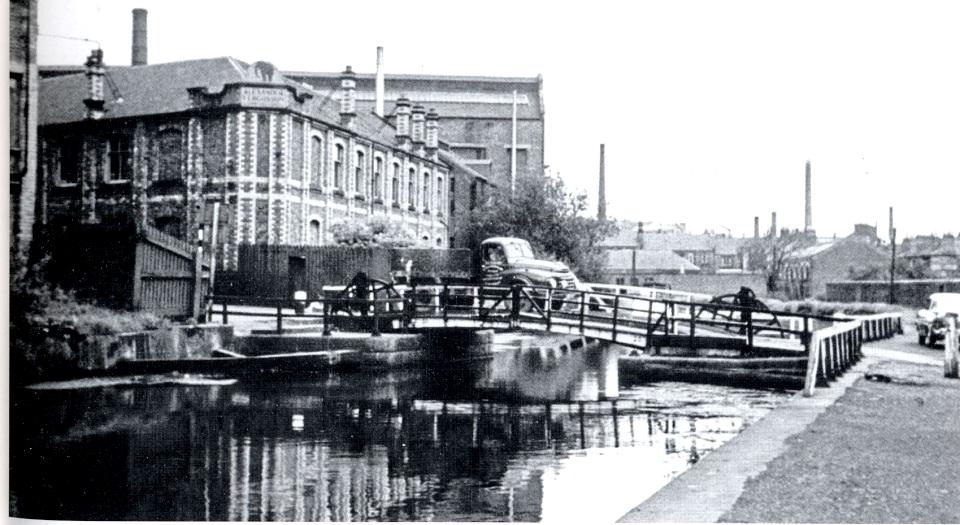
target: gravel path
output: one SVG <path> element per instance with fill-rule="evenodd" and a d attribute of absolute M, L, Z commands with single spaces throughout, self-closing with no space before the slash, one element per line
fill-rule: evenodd
<path fill-rule="evenodd" d="M 786 451 L 767 465 L 767 469 L 747 482 L 739 499 L 719 520 L 727 522 L 888 523 L 960 523 L 960 380 L 943 378 L 943 367 L 882 358 L 839 399 L 804 430 L 788 439 Z M 871 345 L 879 350 L 901 352 L 942 359 L 943 353 L 917 346 L 912 331 L 907 334 Z"/>

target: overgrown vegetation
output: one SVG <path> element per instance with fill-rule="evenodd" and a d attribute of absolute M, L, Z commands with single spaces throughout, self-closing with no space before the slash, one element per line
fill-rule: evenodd
<path fill-rule="evenodd" d="M 369 247 L 374 246 L 394 248 L 401 248 L 418 247 L 425 242 L 418 240 L 414 231 L 399 222 L 380 216 L 356 219 L 338 219 L 331 224 L 330 230 L 337 244 L 350 246 Z M 429 241 L 425 241 L 428 246 Z"/>
<path fill-rule="evenodd" d="M 811 299 L 786 301 L 775 299 L 764 299 L 764 303 L 772 310 L 781 312 L 800 313 L 815 315 L 832 316 L 840 314 L 845 315 L 869 315 L 883 313 L 902 313 L 904 307 L 882 303 L 870 303 L 858 302 L 852 303 L 830 302 Z"/>
<path fill-rule="evenodd" d="M 514 196 L 500 194 L 489 205 L 472 211 L 465 225 L 456 233 L 457 237 L 467 239 L 471 246 L 477 245 L 485 238 L 496 236 L 513 236 L 527 239 L 538 254 L 543 254 L 568 264 L 582 281 L 597 281 L 606 263 L 605 253 L 596 247 L 600 241 L 616 233 L 617 227 L 614 220 L 601 220 L 584 215 L 588 208 L 587 195 L 582 192 L 575 194 L 568 191 L 562 180 L 555 176 L 544 175 L 519 179 Z"/>
<path fill-rule="evenodd" d="M 119 311 L 79 302 L 71 295 L 52 286 L 44 274 L 46 261 L 28 265 L 25 257 L 11 252 L 10 299 L 10 358 L 12 382 L 23 384 L 39 380 L 64 376 L 76 370 L 79 348 L 86 337 L 108 335 L 170 327 L 170 322 L 164 317 L 149 313 Z"/>

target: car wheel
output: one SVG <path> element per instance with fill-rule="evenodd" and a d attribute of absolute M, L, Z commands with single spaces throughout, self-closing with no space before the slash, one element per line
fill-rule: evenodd
<path fill-rule="evenodd" d="M 918 344 L 920 345 L 924 345 L 926 341 L 926 338 L 924 334 L 922 333 L 918 333 Z"/>

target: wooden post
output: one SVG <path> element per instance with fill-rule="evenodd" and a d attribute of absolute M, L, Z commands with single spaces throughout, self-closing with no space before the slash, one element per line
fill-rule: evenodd
<path fill-rule="evenodd" d="M 546 294 L 546 328 L 549 333 L 552 327 L 552 315 L 553 295 L 554 289 L 549 287 Z"/>
<path fill-rule="evenodd" d="M 210 261 L 208 284 L 207 317 L 209 320 L 212 310 L 213 298 L 215 290 L 216 257 L 218 233 L 219 214 L 220 202 L 215 202 L 213 206 L 213 220 L 211 228 L 210 251 L 209 261 Z"/>
<path fill-rule="evenodd" d="M 580 290 L 580 300 L 579 327 L 580 333 L 583 334 L 584 332 L 585 316 L 586 296 L 586 292 Z"/>
<path fill-rule="evenodd" d="M 374 293 L 373 301 L 374 319 L 372 337 L 381 337 L 380 326 L 380 310 L 378 302 Z M 445 315 L 445 309 L 444 312 Z"/>
<path fill-rule="evenodd" d="M 752 312 L 748 312 L 747 319 L 746 318 L 747 324 L 746 328 L 747 332 L 747 343 L 749 351 L 752 352 L 754 344 L 753 319 Z"/>
<path fill-rule="evenodd" d="M 277 307 L 276 324 L 276 328 L 277 334 L 282 334 L 282 302 L 278 303 Z"/>
<path fill-rule="evenodd" d="M 613 313 L 612 326 L 612 341 L 616 343 L 617 335 L 617 327 L 619 312 L 619 304 L 620 296 L 619 294 L 615 296 Z"/>
<path fill-rule="evenodd" d="M 695 332 L 696 328 L 696 317 L 694 313 L 693 307 L 691 307 L 690 332 L 689 343 L 689 347 L 691 354 L 695 354 L 696 350 Z"/>
<path fill-rule="evenodd" d="M 329 325 L 329 315 L 330 307 L 328 299 L 324 296 L 323 303 L 323 336 L 331 336 L 331 331 Z"/>
<path fill-rule="evenodd" d="M 819 339 L 815 334 L 807 332 L 807 320 L 805 317 L 804 322 L 804 337 L 808 360 L 807 364 L 803 394 L 806 397 L 811 397 L 816 386 L 819 364 L 819 346 L 820 348 Z"/>
<path fill-rule="evenodd" d="M 948 326 L 948 331 L 944 343 L 945 351 L 944 376 L 948 378 L 960 378 L 960 348 L 958 348 L 958 329 L 955 318 L 950 318 Z"/>
<path fill-rule="evenodd" d="M 227 297 L 223 297 L 222 309 L 223 307 L 222 316 L 223 324 L 226 325 L 228 324 L 228 301 Z"/>
<path fill-rule="evenodd" d="M 203 230 L 202 226 L 197 231 L 197 243 L 194 255 L 194 288 L 193 293 L 192 316 L 197 322 L 202 322 L 201 316 L 202 282 L 202 275 L 203 253 L 202 245 L 203 241 Z"/>

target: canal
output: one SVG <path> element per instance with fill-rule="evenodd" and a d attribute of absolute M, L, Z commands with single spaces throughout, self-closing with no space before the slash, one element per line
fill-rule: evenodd
<path fill-rule="evenodd" d="M 294 374 L 223 378 L 178 375 L 106 378 L 40 385 L 11 393 L 11 513 L 24 518 L 71 520 L 257 521 L 614 521 L 788 397 L 790 392 L 676 383 L 624 384 L 616 374 L 616 347 L 571 348 L 548 339 L 498 338 L 490 359 L 387 372 Z"/>

